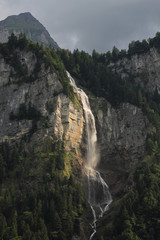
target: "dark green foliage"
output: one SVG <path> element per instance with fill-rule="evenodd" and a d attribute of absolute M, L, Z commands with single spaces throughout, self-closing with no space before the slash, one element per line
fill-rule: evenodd
<path fill-rule="evenodd" d="M 154 47 L 160 50 L 160 33 L 158 32 L 157 32 L 154 38 L 150 38 L 147 40 L 145 40 L 145 39 L 141 41 L 137 40 L 138 41 L 132 41 L 130 44 L 129 42 L 128 51 L 124 50 L 119 51 L 114 45 L 114 47 L 112 51 L 112 54 L 110 51 L 105 54 L 101 54 L 101 56 L 103 55 L 105 59 L 106 64 L 107 63 L 111 61 L 115 62 L 120 59 L 124 57 L 130 58 L 132 55 L 137 54 L 142 54 L 147 53 L 150 49 L 150 48 Z"/>
<path fill-rule="evenodd" d="M 138 41 L 132 41 L 128 46 L 128 51 L 124 50 L 125 49 L 120 50 L 114 46 L 111 53 L 109 50 L 107 53 L 98 54 L 95 50 L 94 50 L 92 54 L 93 59 L 99 62 L 108 64 L 108 63 L 112 61 L 115 62 L 125 57 L 129 58 L 135 54 L 142 54 L 147 53 L 150 49 L 150 48 L 154 47 L 160 50 L 160 32 L 157 32 L 155 36 L 156 37 L 150 38 L 147 40 L 143 39 L 142 41 L 136 40 Z"/>
<path fill-rule="evenodd" d="M 128 56 L 130 56 L 134 54 L 138 54 L 145 53 L 150 49 L 149 44 L 146 40 L 141 41 L 143 42 L 137 41 L 133 41 L 129 44 L 128 51 Z"/>
<path fill-rule="evenodd" d="M 160 32 L 157 32 L 154 38 L 150 38 L 149 41 L 149 46 L 151 47 L 155 47 L 159 49 L 160 47 Z"/>
<path fill-rule="evenodd" d="M 128 51 L 123 50 L 119 51 L 116 47 L 113 48 L 112 53 L 108 52 L 106 54 L 106 60 L 109 61 L 117 61 L 117 60 L 122 58 L 123 57 L 130 57 L 135 54 L 142 54 L 147 53 L 150 49 L 150 48 L 154 47 L 160 50 L 160 33 L 158 32 L 157 32 L 154 38 L 149 38 L 148 40 L 144 40 L 140 41 L 139 40 L 131 42 L 128 47 Z"/>
<path fill-rule="evenodd" d="M 120 240 L 137 240 L 142 239 L 151 240 L 149 239 L 158 240 L 160 237 L 160 203 L 160 163 L 159 158 L 155 157 L 149 160 L 149 158 L 140 164 L 136 169 L 133 175 L 134 186 L 132 188 L 119 202 L 115 202 L 113 206 L 110 216 L 109 224 L 102 228 L 102 232 L 98 234 L 103 235 L 105 240 L 111 240 L 109 239 Z"/>
<path fill-rule="evenodd" d="M 52 239 L 66 239 L 70 240 L 73 234 L 79 233 L 82 212 L 84 204 L 84 196 L 81 185 L 71 175 L 68 179 L 65 175 L 65 162 L 66 154 L 62 142 L 56 141 L 54 144 L 50 142 L 46 142 L 46 150 L 47 151 L 35 154 L 26 154 L 21 149 L 16 147 L 12 148 L 5 142 L 0 147 L 0 163 L 3 167 L 3 172 L 1 169 L 0 176 L 0 239 L 6 240 L 15 239 L 20 239 L 24 240 L 33 239 L 43 239 L 47 240 Z"/>
<path fill-rule="evenodd" d="M 1 42 L 0 47 L 0 52 L 3 56 L 6 62 L 9 64 L 14 68 L 15 72 L 14 76 L 19 77 L 23 77 L 26 82 L 29 79 L 25 76 L 27 76 L 27 71 L 28 71 L 25 65 L 21 63 L 19 54 L 18 53 L 17 48 L 19 47 L 21 50 L 23 45 L 23 49 L 27 46 L 27 42 L 25 36 L 21 35 L 20 36 L 19 41 L 17 38 L 13 33 L 9 38 L 8 42 L 3 44 Z M 13 78 L 13 75 L 12 76 Z"/>
<path fill-rule="evenodd" d="M 114 45 L 112 52 L 112 59 L 113 61 L 117 61 L 119 57 L 119 52 L 118 47 L 117 49 Z"/>
<path fill-rule="evenodd" d="M 123 102 L 128 102 L 132 103 L 137 104 L 137 98 L 138 87 L 134 85 L 130 79 L 122 80 L 119 75 L 112 72 L 106 65 L 105 60 L 105 56 L 98 54 L 94 50 L 91 56 L 83 51 L 76 50 L 72 53 L 67 50 L 59 50 L 58 52 L 62 59 L 67 69 L 75 78 L 81 86 L 88 89 L 95 95 L 101 97 L 105 97 L 113 106 L 117 106 Z M 116 56 L 116 48 L 114 48 L 115 54 Z"/>

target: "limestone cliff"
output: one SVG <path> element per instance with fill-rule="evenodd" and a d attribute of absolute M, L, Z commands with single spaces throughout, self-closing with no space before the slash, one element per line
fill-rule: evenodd
<path fill-rule="evenodd" d="M 27 70 L 27 81 L 24 81 L 23 78 L 13 75 L 14 68 L 7 64 L 1 54 L 0 57 L 0 142 L 7 140 L 11 142 L 18 142 L 21 140 L 29 137 L 30 139 L 26 144 L 26 148 L 33 147 L 37 149 L 42 146 L 44 142 L 48 137 L 52 138 L 55 136 L 65 141 L 67 150 L 76 150 L 80 147 L 83 131 L 83 113 L 81 107 L 77 108 L 73 102 L 64 94 L 62 85 L 58 79 L 56 73 L 50 71 L 50 68 L 46 69 L 43 63 L 34 81 L 29 81 L 30 77 L 33 75 L 37 61 L 35 54 L 30 51 L 17 51 L 21 62 Z"/>
<path fill-rule="evenodd" d="M 35 152 L 41 149 L 43 145 L 48 138 L 53 139 L 55 135 L 56 137 L 64 140 L 67 151 L 74 151 L 77 155 L 81 154 L 81 149 L 85 150 L 88 146 L 85 146 L 85 123 L 81 102 L 78 108 L 64 92 L 64 85 L 63 87 L 56 71 L 51 71 L 50 67 L 46 67 L 44 63 L 41 63 L 39 70 L 35 73 L 37 66 L 38 59 L 34 52 L 26 50 L 17 50 L 16 53 L 26 74 L 25 76 L 16 76 L 14 68 L 5 61 L 2 55 L 0 55 L 0 142 L 7 140 L 12 143 L 24 140 L 26 151 L 34 147 Z M 131 167 L 141 160 L 145 154 L 145 145 L 147 134 L 151 132 L 153 128 L 147 118 L 143 113 L 141 109 L 128 103 L 123 103 L 117 108 L 112 107 L 108 101 L 102 98 L 97 98 L 91 97 L 91 106 L 95 116 L 98 136 L 98 140 L 101 156 L 99 167 L 106 176 L 107 183 L 112 187 L 112 191 L 116 194 L 125 188 L 126 175 L 131 169 Z M 122 75 L 120 67 L 122 63 L 134 75 L 138 68 L 130 69 L 129 66 L 135 65 L 131 62 L 141 61 L 145 61 L 145 56 L 140 60 L 138 56 L 133 56 L 133 59 L 124 59 L 111 66 L 113 71 L 119 71 Z M 75 93 L 80 103 L 80 98 L 76 92 Z M 151 84 L 149 78 L 147 87 Z M 157 66 L 157 80 L 158 78 L 158 64 Z"/>
<path fill-rule="evenodd" d="M 98 135 L 98 141 L 101 154 L 101 160 L 99 164 L 99 168 L 102 173 L 104 173 L 107 182 L 112 189 L 112 194 L 117 194 L 124 190 L 126 183 L 127 176 L 131 169 L 134 165 L 142 160 L 145 154 L 145 144 L 146 138 L 148 133 L 153 131 L 153 128 L 147 118 L 143 113 L 141 109 L 129 103 L 125 103 L 121 104 L 118 108 L 113 108 L 109 102 L 102 98 L 96 98 L 98 99 L 91 98 L 92 107 L 95 115 Z"/>
<path fill-rule="evenodd" d="M 160 54 L 158 49 L 153 47 L 148 50 L 148 52 L 139 54 L 135 54 L 129 57 L 125 57 L 121 59 L 120 59 L 114 63 L 112 62 L 108 65 L 112 70 L 114 72 L 120 74 L 123 79 L 128 78 L 134 80 L 137 85 L 139 85 L 145 90 L 152 93 L 154 92 L 157 87 L 158 92 L 160 92 Z"/>

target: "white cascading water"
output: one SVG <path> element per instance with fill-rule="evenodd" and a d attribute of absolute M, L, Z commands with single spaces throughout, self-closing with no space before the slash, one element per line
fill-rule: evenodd
<path fill-rule="evenodd" d="M 98 219 L 99 218 L 103 216 L 104 212 L 108 210 L 109 205 L 112 201 L 112 198 L 108 188 L 108 186 L 97 170 L 95 170 L 96 167 L 99 160 L 99 153 L 97 149 L 97 133 L 95 123 L 95 119 L 90 107 L 89 101 L 87 96 L 83 90 L 77 87 L 74 80 L 67 71 L 67 74 L 73 87 L 76 89 L 80 96 L 83 107 L 83 109 L 85 116 L 86 129 L 87 137 L 87 147 L 88 145 L 87 154 L 87 161 L 86 165 L 88 180 L 88 202 L 90 205 L 93 215 L 93 221 L 91 225 L 93 230 L 93 232 L 90 237 L 89 240 L 91 240 L 95 234 L 96 232 L 96 223 Z"/>

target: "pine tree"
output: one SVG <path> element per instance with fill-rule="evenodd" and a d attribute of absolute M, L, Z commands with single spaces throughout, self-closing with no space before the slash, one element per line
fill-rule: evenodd
<path fill-rule="evenodd" d="M 46 226 L 43 219 L 40 219 L 40 230 L 41 234 L 39 235 L 41 235 L 41 239 L 45 240 L 49 240 Z"/>
<path fill-rule="evenodd" d="M 62 229 L 62 225 L 60 217 L 58 213 L 56 211 L 55 216 L 54 223 L 55 229 L 56 231 L 60 231 Z"/>
<path fill-rule="evenodd" d="M 17 211 L 15 210 L 13 214 L 12 221 L 11 236 L 13 238 L 17 237 L 18 235 L 17 219 L 18 214 L 17 216 Z"/>
<path fill-rule="evenodd" d="M 7 224 L 5 216 L 1 213 L 0 214 L 0 239 L 1 239 L 5 238 L 5 234 L 7 229 Z"/>
<path fill-rule="evenodd" d="M 0 182 L 3 181 L 4 177 L 5 177 L 6 169 L 6 164 L 1 154 L 0 155 Z"/>
<path fill-rule="evenodd" d="M 23 240 L 31 240 L 32 239 L 32 235 L 30 227 L 28 224 L 26 224 L 25 229 L 23 233 L 23 238 L 22 236 Z"/>

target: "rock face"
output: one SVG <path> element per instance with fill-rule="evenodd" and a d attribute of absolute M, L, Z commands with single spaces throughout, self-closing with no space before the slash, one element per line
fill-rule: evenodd
<path fill-rule="evenodd" d="M 151 48 L 147 53 L 139 54 L 135 54 L 129 58 L 125 57 L 119 60 L 115 63 L 110 63 L 109 66 L 112 70 L 112 71 L 117 73 L 120 74 L 123 79 L 128 78 L 130 79 L 132 77 L 133 80 L 145 90 L 152 93 L 154 92 L 157 87 L 157 89 L 160 94 L 160 54 L 156 48 Z"/>
<path fill-rule="evenodd" d="M 19 51 L 18 54 L 22 65 L 25 66 L 27 77 L 25 80 L 21 77 L 15 77 L 13 68 L 6 63 L 0 54 L 0 142 L 7 140 L 11 142 L 19 142 L 24 139 L 26 149 L 34 148 L 35 152 L 41 149 L 43 145 L 48 138 L 52 139 L 56 136 L 65 141 L 65 146 L 68 151 L 74 151 L 77 155 L 81 154 L 81 149 L 85 150 L 88 146 L 85 146 L 85 123 L 82 105 L 78 108 L 73 103 L 63 92 L 63 88 L 56 74 L 48 69 L 42 63 L 39 71 L 36 76 L 36 80 L 28 81 L 33 74 L 36 67 L 37 59 L 33 52 Z M 151 125 L 146 117 L 139 108 L 128 103 L 124 103 L 117 109 L 112 107 L 109 102 L 102 98 L 91 98 L 90 101 L 92 110 L 95 117 L 98 136 L 98 141 L 101 154 L 101 160 L 99 167 L 101 171 L 106 177 L 106 181 L 116 194 L 122 190 L 126 184 L 126 175 L 130 171 L 131 167 L 141 160 L 144 156 L 145 152 L 145 143 L 147 134 L 153 130 Z M 79 96 L 76 97 L 81 101 Z"/>
<path fill-rule="evenodd" d="M 36 79 L 30 82 L 25 81 L 19 78 L 11 77 L 11 72 L 15 71 L 11 66 L 7 65 L 2 56 L 0 56 L 0 142 L 7 140 L 11 142 L 18 142 L 26 138 L 30 138 L 26 147 L 33 147 L 37 149 L 42 146 L 44 142 L 48 137 L 52 139 L 56 135 L 59 139 L 64 139 L 65 143 L 67 149 L 76 151 L 80 146 L 82 140 L 84 119 L 83 121 L 83 112 L 81 108 L 77 109 L 71 100 L 67 96 L 63 94 L 63 88 L 55 73 L 51 73 L 50 69 L 46 69 L 42 64 Z M 35 56 L 32 52 L 26 52 L 24 51 L 19 53 L 24 66 L 28 69 L 27 73 L 30 77 L 34 70 L 37 60 Z"/>
<path fill-rule="evenodd" d="M 124 189 L 126 182 L 127 173 L 130 171 L 132 166 L 141 161 L 145 154 L 145 141 L 148 133 L 153 130 L 151 125 L 140 109 L 137 107 L 128 103 L 123 103 L 120 107 L 116 109 L 111 106 L 105 99 L 101 98 L 97 99 L 91 99 L 92 106 L 96 120 L 97 129 L 99 146 L 101 155 L 101 160 L 99 166 L 100 171 L 106 175 L 106 181 L 112 189 L 112 194 L 116 194 Z"/>
<path fill-rule="evenodd" d="M 24 13 L 22 13 L 18 15 L 15 15 L 7 17 L 5 20 L 1 21 L 0 22 L 0 42 L 3 43 L 8 41 L 8 37 L 13 33 L 17 36 L 19 36 L 20 33 L 25 33 L 25 34 L 27 38 L 32 40 L 33 41 L 41 43 L 47 46 L 51 46 L 56 49 L 60 48 L 59 47 L 57 43 L 53 40 L 48 32 L 42 24 L 28 12 Z"/>
<path fill-rule="evenodd" d="M 83 118 L 83 113 L 82 109 L 76 109 L 75 105 L 63 94 L 61 94 L 57 96 L 57 100 L 56 107 L 54 115 L 54 133 L 62 139 L 64 135 L 64 137 L 65 141 L 67 150 L 73 150 L 74 148 L 75 152 L 80 146 L 82 140 L 83 130 L 84 119 Z"/>

